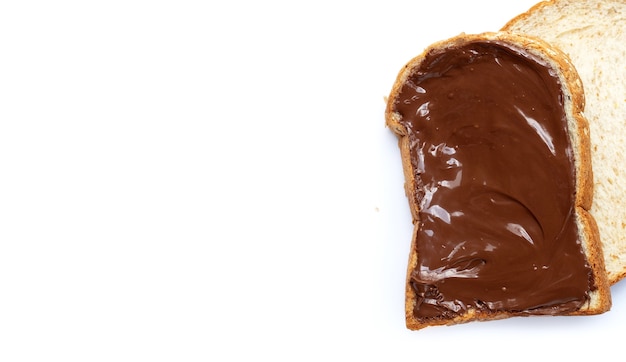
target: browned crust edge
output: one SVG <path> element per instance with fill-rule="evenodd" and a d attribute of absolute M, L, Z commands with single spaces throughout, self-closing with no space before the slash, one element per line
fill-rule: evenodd
<path fill-rule="evenodd" d="M 414 229 L 408 263 L 405 286 L 405 315 L 407 328 L 414 330 L 437 325 L 450 325 L 479 320 L 490 320 L 501 319 L 524 314 L 503 312 L 489 313 L 471 309 L 467 313 L 451 319 L 435 320 L 423 323 L 413 317 L 413 311 L 416 301 L 416 296 L 410 285 L 410 274 L 417 264 L 416 238 L 419 207 L 416 196 L 416 186 L 410 157 L 409 142 L 406 129 L 400 124 L 400 115 L 393 112 L 393 106 L 406 80 L 420 65 L 428 53 L 434 50 L 451 48 L 474 41 L 496 41 L 508 44 L 518 49 L 529 52 L 549 62 L 554 68 L 558 69 L 565 92 L 569 97 L 569 110 L 566 103 L 566 112 L 571 119 L 569 123 L 576 128 L 569 131 L 572 143 L 575 149 L 576 191 L 575 208 L 579 226 L 584 242 L 583 246 L 593 273 L 593 281 L 597 288 L 591 295 L 591 303 L 568 315 L 587 315 L 603 313 L 611 308 L 610 285 L 605 272 L 603 255 L 598 231 L 595 221 L 588 211 L 593 199 L 593 176 L 591 164 L 591 154 L 588 122 L 583 115 L 585 101 L 582 83 L 577 72 L 568 57 L 562 52 L 540 39 L 506 32 L 488 32 L 474 35 L 463 34 L 433 44 L 406 64 L 399 73 L 392 87 L 385 112 L 386 125 L 399 137 L 399 145 L 405 179 L 405 190 L 409 203 Z"/>
<path fill-rule="evenodd" d="M 557 1 L 555 0 L 545 0 L 547 1 L 542 1 L 535 4 L 530 9 L 525 12 L 518 15 L 507 22 L 501 29 L 501 31 L 508 31 L 508 29 L 512 24 L 517 22 L 530 16 L 536 11 L 540 11 L 543 7 L 548 6 L 555 5 Z"/>

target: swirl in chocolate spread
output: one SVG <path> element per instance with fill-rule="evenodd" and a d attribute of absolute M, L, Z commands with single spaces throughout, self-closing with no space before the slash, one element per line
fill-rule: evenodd
<path fill-rule="evenodd" d="M 427 54 L 419 69 L 412 74 L 402 88 L 394 110 L 401 115 L 401 124 L 407 129 L 419 208 L 418 232 L 416 237 L 417 267 L 410 273 L 410 284 L 418 296 L 414 314 L 419 319 L 446 318 L 461 314 L 470 307 L 484 311 L 510 311 L 523 314 L 549 314 L 577 309 L 589 299 L 589 291 L 594 289 L 591 273 L 580 244 L 573 206 L 575 202 L 575 168 L 560 82 L 543 60 L 495 41 L 478 42 Z"/>

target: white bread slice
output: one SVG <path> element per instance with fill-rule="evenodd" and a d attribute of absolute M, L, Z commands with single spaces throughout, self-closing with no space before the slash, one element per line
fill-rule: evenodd
<path fill-rule="evenodd" d="M 398 137 L 405 178 L 405 189 L 413 218 L 414 230 L 407 272 L 405 310 L 407 328 L 414 330 L 436 325 L 449 325 L 478 320 L 490 320 L 538 314 L 565 315 L 586 315 L 602 313 L 610 309 L 611 303 L 610 290 L 604 267 L 603 257 L 597 229 L 594 219 L 587 211 L 590 207 L 593 194 L 588 125 L 582 114 L 584 106 L 584 95 L 578 75 L 566 56 L 557 49 L 538 39 L 503 32 L 474 35 L 461 35 L 434 44 L 409 62 L 400 72 L 393 86 L 387 101 L 386 124 Z M 567 119 L 567 127 L 574 155 L 576 196 L 574 203 L 575 214 L 582 251 L 592 272 L 590 277 L 596 289 L 590 287 L 588 301 L 576 310 L 564 312 L 555 308 L 553 312 L 526 310 L 482 310 L 470 306 L 458 315 L 432 319 L 416 318 L 413 312 L 418 298 L 410 284 L 411 273 L 416 269 L 418 257 L 416 245 L 416 237 L 419 227 L 420 208 L 418 200 L 420 188 L 410 151 L 411 147 L 407 129 L 402 123 L 402 115 L 395 110 L 402 89 L 410 76 L 418 72 L 427 55 L 433 51 L 443 51 L 469 43 L 469 42 L 492 41 L 501 42 L 522 53 L 530 54 L 544 60 L 553 73 L 557 74 L 564 97 L 564 106 Z"/>
<path fill-rule="evenodd" d="M 590 211 L 598 224 L 609 281 L 613 284 L 626 277 L 626 168 L 622 166 L 626 148 L 626 62 L 626 0 L 552 0 L 538 3 L 528 11 L 509 21 L 502 30 L 539 37 L 560 49 L 568 55 L 582 79 L 586 100 L 585 116 L 588 120 L 591 134 L 592 160 L 594 176 L 594 200 Z"/>

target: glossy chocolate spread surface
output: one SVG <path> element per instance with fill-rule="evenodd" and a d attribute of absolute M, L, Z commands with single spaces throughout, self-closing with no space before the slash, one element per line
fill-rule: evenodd
<path fill-rule="evenodd" d="M 554 314 L 577 309 L 587 301 L 593 286 L 590 269 L 583 253 L 574 212 L 575 196 L 575 169 L 572 147 L 568 132 L 560 80 L 541 59 L 496 41 L 472 43 L 429 54 L 404 85 L 394 106 L 408 135 L 419 208 L 418 232 L 416 237 L 417 265 L 410 273 L 410 283 L 417 296 L 414 316 L 421 320 L 453 317 L 472 307 L 487 312 L 504 310 L 522 314 Z"/>

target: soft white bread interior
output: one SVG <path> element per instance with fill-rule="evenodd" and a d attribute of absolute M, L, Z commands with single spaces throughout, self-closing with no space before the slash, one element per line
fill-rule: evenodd
<path fill-rule="evenodd" d="M 593 172 L 594 176 L 594 200 L 590 211 L 598 224 L 609 281 L 613 284 L 626 277 L 626 167 L 622 166 L 626 152 L 626 46 L 626 0 L 554 0 L 539 3 L 526 12 L 508 22 L 502 30 L 539 37 L 567 54 L 581 77 L 586 99 L 585 115 L 590 127 Z"/>
<path fill-rule="evenodd" d="M 590 292 L 588 302 L 576 311 L 556 314 L 579 315 L 595 314 L 607 311 L 611 305 L 610 289 L 604 267 L 603 255 L 596 225 L 593 218 L 587 211 L 590 207 L 593 194 L 588 124 L 582 113 L 584 106 L 584 95 L 581 83 L 575 69 L 563 53 L 539 39 L 503 32 L 474 35 L 463 35 L 434 44 L 409 62 L 400 72 L 393 86 L 389 97 L 385 116 L 387 125 L 398 137 L 405 177 L 405 187 L 416 231 L 419 226 L 419 206 L 416 201 L 419 186 L 410 153 L 410 144 L 407 130 L 402 122 L 402 117 L 394 108 L 402 88 L 412 74 L 418 71 L 428 52 L 443 50 L 474 41 L 494 41 L 503 42 L 545 60 L 560 80 L 565 100 L 564 104 L 571 141 L 574 151 L 576 174 L 575 186 L 576 190 L 575 210 L 583 252 L 593 272 L 593 282 L 595 289 Z M 411 314 L 416 304 L 416 296 L 409 284 L 409 277 L 417 262 L 416 239 L 414 232 L 407 275 L 406 296 L 406 326 L 411 329 L 419 329 L 434 325 L 448 325 L 477 320 L 501 319 L 513 316 L 532 314 L 525 311 L 512 311 L 502 310 L 485 312 L 481 310 L 470 308 L 462 314 L 449 318 L 442 318 L 426 321 L 417 319 Z"/>

